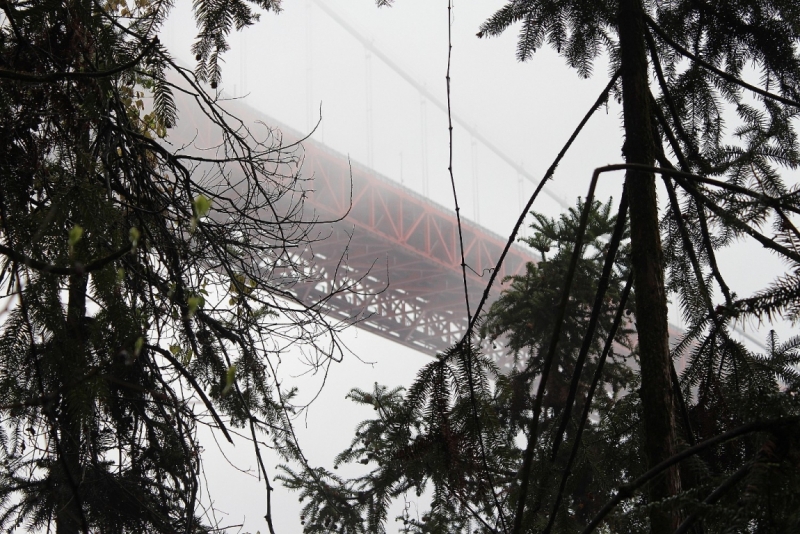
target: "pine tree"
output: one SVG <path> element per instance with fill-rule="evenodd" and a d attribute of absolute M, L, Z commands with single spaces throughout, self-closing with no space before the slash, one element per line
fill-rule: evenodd
<path fill-rule="evenodd" d="M 636 321 L 641 359 L 641 397 L 649 466 L 654 466 L 677 453 L 679 408 L 684 407 L 683 435 L 691 443 L 704 436 L 696 436 L 685 406 L 692 400 L 691 371 L 684 375 L 683 398 L 675 398 L 667 339 L 666 289 L 676 292 L 690 326 L 690 337 L 678 348 L 687 350 L 689 338 L 700 344 L 689 365 L 717 363 L 716 381 L 728 358 L 746 360 L 748 352 L 727 335 L 732 323 L 743 309 L 760 314 L 747 300 L 737 300 L 726 284 L 715 259 L 715 250 L 740 236 L 748 236 L 795 263 L 796 251 L 780 243 L 797 238 L 788 214 L 796 211 L 794 187 L 785 183 L 778 168 L 795 169 L 798 163 L 797 142 L 792 123 L 798 109 L 800 62 L 796 44 L 800 35 L 800 13 L 794 3 L 777 1 L 712 2 L 682 1 L 650 3 L 633 0 L 621 0 L 617 3 L 544 2 L 525 0 L 509 3 L 482 26 L 480 35 L 496 35 L 519 21 L 522 25 L 518 48 L 519 58 L 524 60 L 545 43 L 552 45 L 583 76 L 592 74 L 592 62 L 604 49 L 610 58 L 612 70 L 620 76 L 615 89 L 622 104 L 625 140 L 622 150 L 628 165 L 625 186 L 631 200 L 631 248 L 637 306 Z M 652 503 L 679 494 L 682 480 L 676 465 L 648 486 Z M 680 510 L 651 506 L 650 532 L 672 532 L 682 520 Z M 660 228 L 667 229 L 668 247 L 661 246 L 653 167 L 656 160 L 670 200 Z M 733 107 L 740 126 L 733 131 L 733 141 L 725 134 L 726 106 Z M 744 82 L 748 62 L 754 65 L 763 88 Z M 776 239 L 764 236 L 759 226 L 771 218 L 778 229 Z M 725 303 L 713 305 L 714 284 L 722 294 Z M 676 163 L 672 163 L 661 143 L 667 143 Z M 704 398 L 712 383 L 697 393 Z M 724 181 L 708 181 L 715 176 L 728 178 Z"/>
<path fill-rule="evenodd" d="M 622 194 L 630 206 L 630 247 L 640 371 L 617 400 L 604 401 L 604 374 L 582 413 L 572 409 L 587 370 L 583 357 L 567 358 L 568 307 L 580 292 L 569 287 L 579 274 L 581 240 L 590 219 L 585 209 L 571 242 L 577 242 L 560 286 L 560 302 L 544 320 L 536 298 L 519 307 L 499 305 L 486 320 L 487 334 L 504 321 L 511 336 L 511 349 L 523 369 L 532 368 L 535 387 L 500 396 L 508 377 L 499 374 L 472 343 L 471 334 L 423 370 L 405 397 L 394 390 L 354 391 L 355 401 L 376 406 L 379 418 L 365 422 L 341 461 L 365 455 L 364 463 L 377 462 L 376 469 L 362 478 L 346 481 L 321 470 L 317 478 L 287 470 L 286 482 L 309 498 L 307 523 L 309 532 L 328 528 L 317 520 L 331 505 L 329 495 L 354 504 L 357 512 L 332 525 L 348 532 L 376 531 L 388 501 L 430 479 L 434 486 L 432 508 L 423 523 L 407 518 L 406 528 L 414 532 L 459 532 L 477 524 L 481 532 L 569 531 L 585 525 L 585 533 L 602 526 L 611 532 L 789 532 L 799 530 L 797 462 L 800 457 L 800 413 L 798 403 L 798 338 L 781 343 L 772 332 L 762 353 L 751 351 L 731 334 L 738 321 L 798 318 L 797 188 L 791 180 L 800 160 L 795 127 L 800 101 L 800 9 L 795 2 L 763 0 L 712 2 L 702 0 L 593 2 L 513 0 L 481 26 L 478 37 L 497 35 L 519 23 L 518 58 L 525 61 L 541 46 L 551 45 L 581 77 L 592 76 L 594 61 L 603 53 L 610 59 L 609 83 L 597 102 L 614 95 L 621 104 L 625 140 L 621 150 L 626 162 L 594 170 L 590 192 L 600 173 L 626 170 Z M 788 271 L 769 286 L 749 296 L 737 296 L 726 283 L 717 252 L 741 239 L 752 239 L 787 261 Z M 667 295 L 671 293 L 680 306 L 688 330 L 671 352 L 668 342 Z M 544 405 L 569 381 L 561 425 L 553 427 L 558 407 Z M 499 302 L 508 304 L 530 287 L 517 280 Z M 595 472 L 587 481 L 581 474 L 580 461 L 595 459 Z M 592 424 L 580 422 L 591 412 L 598 419 L 596 439 L 588 439 Z M 594 347 L 594 331 L 586 322 L 581 346 Z M 537 339 L 540 350 L 519 354 L 525 339 Z M 600 322 L 602 306 L 586 303 L 596 324 Z M 660 212 L 656 196 L 658 179 L 666 195 Z M 683 357 L 687 365 L 679 377 L 672 362 Z M 528 317 L 539 317 L 543 330 L 550 321 L 549 338 Z M 569 142 L 544 177 L 550 179 Z M 580 518 L 590 496 L 599 500 Z M 523 424 L 499 414 L 516 413 Z M 368 529 L 358 522 L 371 517 Z"/>
<path fill-rule="evenodd" d="M 405 494 L 432 493 L 431 507 L 419 520 L 410 515 L 399 518 L 408 532 L 467 532 L 483 523 L 481 531 L 503 530 L 497 506 L 508 519 L 513 515 L 516 473 L 524 451 L 517 442 L 529 424 L 533 405 L 531 395 L 553 327 L 553 309 L 562 292 L 564 276 L 569 265 L 584 203 L 580 203 L 556 220 L 534 213 L 533 236 L 524 240 L 542 255 L 541 262 L 528 264 L 526 273 L 506 280 L 507 289 L 489 311 L 480 331 L 493 343 L 504 339 L 513 354 L 515 369 L 503 372 L 475 346 L 456 346 L 424 367 L 408 390 L 377 385 L 370 391 L 356 388 L 348 395 L 355 403 L 375 409 L 376 416 L 361 423 L 350 446 L 335 458 L 335 467 L 349 463 L 370 465 L 369 473 L 348 480 L 320 467 L 309 473 L 284 466 L 280 477 L 289 488 L 301 491 L 306 532 L 384 533 L 390 502 Z M 639 439 L 627 421 L 638 404 L 625 394 L 627 388 L 636 388 L 635 363 L 637 357 L 630 344 L 630 329 L 622 320 L 634 306 L 629 296 L 629 238 L 623 217 L 621 226 L 611 202 L 604 204 L 595 201 L 588 212 L 587 237 L 578 266 L 559 352 L 560 368 L 550 378 L 533 469 L 538 483 L 535 497 L 540 507 L 552 502 L 559 490 L 562 464 L 553 465 L 548 458 L 560 425 L 565 421 L 565 405 L 571 389 L 570 372 L 577 360 L 590 356 L 583 377 L 575 392 L 575 404 L 583 409 L 588 401 L 592 418 L 583 418 L 584 440 L 564 495 L 576 512 L 562 515 L 557 525 L 567 531 L 590 519 L 614 487 L 606 483 L 619 464 L 634 472 L 642 467 L 641 462 L 632 462 Z M 602 301 L 595 340 L 584 348 L 584 333 L 592 316 L 592 302 L 600 285 L 615 235 L 621 243 L 619 256 L 608 268 L 607 290 Z M 546 527 L 547 515 L 525 519 L 527 530 Z M 604 394 L 593 395 L 590 386 L 593 375 L 602 373 Z M 625 444 L 605 445 L 611 435 L 628 438 Z M 578 417 L 568 419 L 569 432 L 575 431 Z M 468 388 L 470 374 L 475 388 Z"/>
<path fill-rule="evenodd" d="M 257 17 L 245 1 L 194 2 L 199 29 L 196 74 L 176 65 L 157 37 L 171 2 L 68 0 L 9 1 L 0 2 L 0 253 L 0 282 L 5 288 L 0 345 L 0 529 L 72 532 L 198 532 L 213 529 L 201 505 L 199 425 L 208 425 L 230 441 L 229 426 L 243 427 L 254 444 L 268 433 L 287 458 L 298 459 L 299 447 L 291 437 L 292 390 L 279 389 L 273 358 L 298 341 L 319 350 L 320 362 L 338 350 L 335 334 L 340 325 L 325 321 L 318 307 L 295 300 L 291 286 L 312 279 L 303 251 L 313 244 L 312 228 L 301 220 L 303 184 L 298 179 L 300 155 L 280 145 L 274 131 L 255 131 L 223 110 L 213 89 L 219 82 L 219 65 L 229 31 L 254 23 Z M 218 144 L 205 152 L 168 137 L 188 102 L 212 121 Z M 256 445 L 255 454 L 266 485 L 265 514 L 271 531 L 270 478 Z M 277 11 L 278 1 L 260 0 L 253 5 Z M 177 101 L 172 93 L 189 96 Z"/>

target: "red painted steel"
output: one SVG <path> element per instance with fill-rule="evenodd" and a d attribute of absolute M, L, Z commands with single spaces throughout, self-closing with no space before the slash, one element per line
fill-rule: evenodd
<path fill-rule="evenodd" d="M 395 182 L 312 140 L 304 140 L 302 144 L 302 185 L 308 189 L 305 196 L 303 218 L 334 222 L 321 226 L 320 235 L 300 256 L 315 272 L 317 282 L 295 285 L 290 290 L 308 304 L 321 302 L 329 312 L 342 319 L 358 318 L 360 327 L 396 342 L 431 355 L 446 349 L 463 336 L 468 322 L 455 211 L 436 204 Z M 505 244 L 505 239 L 469 221 L 462 222 L 469 301 L 474 312 Z M 180 106 L 181 122 L 170 137 L 174 143 L 200 148 L 217 146 L 220 134 L 204 116 L 190 111 L 192 106 L 187 102 Z M 247 124 L 261 123 L 279 129 L 284 145 L 300 139 L 301 135 L 239 102 L 225 103 L 232 116 L 243 118 Z M 497 298 L 502 280 L 507 276 L 524 272 L 526 262 L 536 260 L 531 252 L 514 244 L 508 253 L 486 307 Z M 331 295 L 332 290 L 346 283 L 353 284 L 355 290 Z"/>
<path fill-rule="evenodd" d="M 315 142 L 305 141 L 304 176 L 313 176 L 314 189 L 306 198 L 306 208 L 312 207 L 319 219 L 345 218 L 332 225 L 332 236 L 313 245 L 316 256 L 314 263 L 322 272 L 331 273 L 341 259 L 353 278 L 361 278 L 358 295 L 346 294 L 336 296 L 327 303 L 328 308 L 343 317 L 360 314 L 362 327 L 389 339 L 429 354 L 444 350 L 463 336 L 468 323 L 457 226 L 455 213 L 362 166 L 350 163 L 343 156 Z M 505 244 L 504 239 L 469 221 L 462 221 L 465 262 L 468 267 L 466 284 L 473 313 Z M 526 262 L 535 260 L 533 253 L 513 244 L 498 276 L 498 285 L 507 276 L 524 272 Z M 322 297 L 327 286 L 307 293 L 306 298 Z M 491 293 L 489 304 L 495 300 L 499 292 L 497 287 Z"/>

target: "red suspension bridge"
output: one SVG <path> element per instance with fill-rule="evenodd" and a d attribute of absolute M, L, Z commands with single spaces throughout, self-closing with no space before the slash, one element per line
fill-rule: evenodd
<path fill-rule="evenodd" d="M 383 337 L 430 355 L 448 348 L 464 336 L 468 323 L 458 226 L 454 210 L 446 208 L 311 139 L 302 140 L 303 220 L 329 221 L 305 251 L 298 253 L 313 272 L 312 282 L 290 285 L 290 291 L 308 306 L 322 303 L 327 312 L 347 322 L 356 319 L 360 327 Z M 471 311 L 475 311 L 508 240 L 462 218 L 462 233 L 467 292 Z M 174 145 L 202 151 L 221 146 L 221 130 L 203 115 L 183 95 L 177 95 L 182 119 L 169 137 Z M 223 107 L 245 125 L 262 124 L 275 131 L 276 136 L 285 147 L 302 139 L 302 135 L 240 102 L 229 101 Z M 513 243 L 506 257 L 484 310 L 496 300 L 502 280 L 508 276 L 523 273 L 527 262 L 537 260 L 532 252 Z M 350 291 L 337 291 L 344 279 L 350 287 Z"/>

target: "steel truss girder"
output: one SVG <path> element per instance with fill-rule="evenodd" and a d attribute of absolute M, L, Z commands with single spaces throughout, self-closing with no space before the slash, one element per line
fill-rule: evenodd
<path fill-rule="evenodd" d="M 334 272 L 356 282 L 356 292 L 343 292 L 328 300 L 324 305 L 339 317 L 361 317 L 360 326 L 383 337 L 429 354 L 443 351 L 461 338 L 466 331 L 467 319 L 457 221 L 453 212 L 360 165 L 352 164 L 342 156 L 316 143 L 306 141 L 305 148 L 304 176 L 313 177 L 314 190 L 306 196 L 306 208 L 312 208 L 320 220 L 342 219 L 331 224 L 331 235 L 312 246 L 315 269 L 328 282 L 301 295 L 306 299 L 323 298 L 325 290 L 330 290 Z M 462 228 L 470 308 L 474 312 L 488 282 L 489 274 L 496 266 L 506 240 L 471 222 L 462 220 Z M 498 275 L 498 282 L 489 299 L 488 306 L 496 299 L 501 281 L 507 276 L 524 273 L 526 263 L 535 260 L 533 253 L 513 244 Z"/>

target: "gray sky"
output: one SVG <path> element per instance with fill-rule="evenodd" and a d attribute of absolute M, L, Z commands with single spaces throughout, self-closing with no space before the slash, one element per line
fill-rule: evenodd
<path fill-rule="evenodd" d="M 231 36 L 231 50 L 225 57 L 223 89 L 228 95 L 245 96 L 245 102 L 295 129 L 309 132 L 322 112 L 322 122 L 314 138 L 422 194 L 426 172 L 429 197 L 444 206 L 453 208 L 447 165 L 447 117 L 323 12 L 313 0 L 285 0 L 282 14 L 265 14 L 259 24 Z M 522 64 L 515 60 L 516 30 L 497 38 L 479 40 L 475 35 L 481 22 L 504 4 L 505 0 L 457 1 L 453 13 L 452 110 L 535 176 L 542 176 L 556 154 L 607 82 L 605 61 L 597 61 L 595 78 L 581 80 L 549 48 L 538 52 L 532 60 Z M 409 383 L 427 357 L 354 328 L 343 337 L 356 356 L 334 367 L 322 393 L 305 420 L 299 422 L 301 439 L 312 463 L 330 466 L 334 455 L 348 444 L 355 424 L 372 415 L 370 410 L 359 412 L 343 397 L 350 387 L 370 388 L 375 381 L 392 386 Z M 397 0 L 392 8 L 377 9 L 372 0 L 323 0 L 442 101 L 446 99 L 447 1 Z M 519 213 L 520 195 L 526 200 L 535 186 L 521 181 L 517 172 L 458 127 L 454 131 L 454 169 L 462 213 L 499 234 L 508 235 Z M 550 191 L 571 205 L 579 195 L 585 195 L 593 168 L 621 161 L 620 107 L 613 101 L 594 116 L 558 170 Z M 245 531 L 265 533 L 262 487 L 250 477 L 233 471 L 210 444 L 205 455 L 210 487 L 218 508 L 228 513 L 222 524 L 245 523 Z M 763 285 L 784 269 L 780 262 L 757 247 L 747 246 L 721 254 L 722 269 L 741 296 Z M 192 64 L 189 48 L 195 33 L 189 1 L 180 1 L 166 25 L 162 39 L 180 59 Z M 297 496 L 275 484 L 274 507 L 277 533 L 300 533 Z M 243 439 L 228 456 L 241 469 L 255 468 L 250 447 Z M 619 197 L 622 174 L 604 178 L 598 198 Z M 544 195 L 534 209 L 556 216 L 562 207 Z M 304 391 L 316 392 L 321 376 L 298 378 Z M 293 374 L 304 370 L 292 364 L 290 355 L 286 364 Z M 780 327 L 785 336 L 790 331 L 786 325 Z M 480 201 L 476 214 L 475 191 Z"/>

